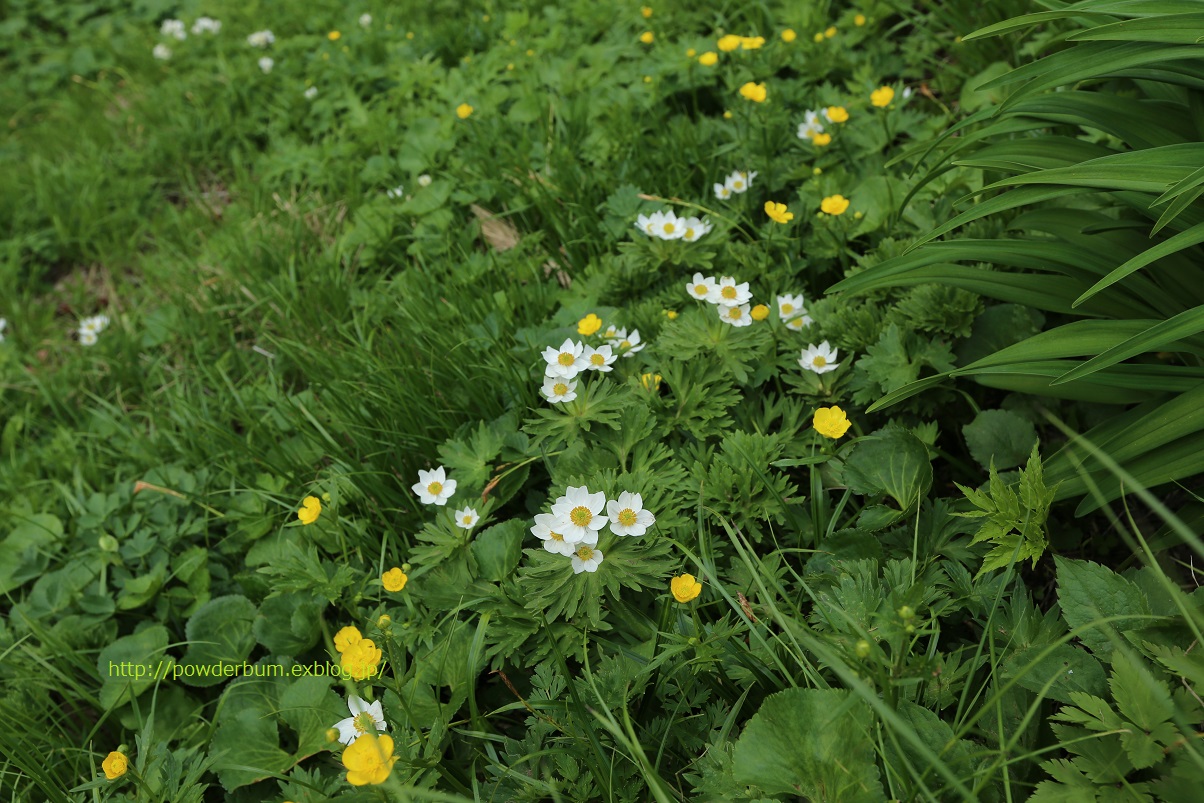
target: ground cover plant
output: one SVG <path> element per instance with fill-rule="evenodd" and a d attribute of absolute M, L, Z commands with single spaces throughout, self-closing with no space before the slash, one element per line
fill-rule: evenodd
<path fill-rule="evenodd" d="M 1204 8 L 1187 0 L 612 5 L 590 2 L 383 5 L 9 0 L 3 20 L 0 349 L 0 789 L 14 801 L 561 801 L 1196 800 L 1204 773 L 1200 595 L 1194 558 L 1201 555 L 1201 168 Z"/>

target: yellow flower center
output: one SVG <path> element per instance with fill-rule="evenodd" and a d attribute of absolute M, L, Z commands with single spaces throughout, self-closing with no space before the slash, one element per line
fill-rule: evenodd
<path fill-rule="evenodd" d="M 822 356 L 815 356 L 813 359 L 813 366 L 818 367 L 825 367 L 827 364 L 826 358 Z"/>
<path fill-rule="evenodd" d="M 471 515 L 465 515 L 462 520 L 464 524 L 471 524 L 473 520 Z"/>
<path fill-rule="evenodd" d="M 729 299 L 733 299 L 737 297 L 737 292 L 735 286 L 724 286 L 721 291 L 721 295 L 725 298 Z"/>
<path fill-rule="evenodd" d="M 590 358 L 591 364 L 598 366 L 603 366 L 605 363 L 605 356 L 599 353 L 594 353 Z"/>
<path fill-rule="evenodd" d="M 592 521 L 593 515 L 591 511 L 586 506 L 576 506 L 570 513 L 570 519 L 574 525 L 585 527 Z"/>
<path fill-rule="evenodd" d="M 575 357 L 572 353 L 562 352 L 558 357 L 558 363 L 563 366 L 571 366 L 575 361 Z"/>
<path fill-rule="evenodd" d="M 742 181 L 736 180 L 738 181 L 733 182 L 733 189 L 738 190 L 742 189 L 744 185 Z"/>
<path fill-rule="evenodd" d="M 664 226 L 664 230 L 666 234 L 672 234 L 675 230 L 675 225 L 672 223 L 665 223 Z"/>
<path fill-rule="evenodd" d="M 628 527 L 635 525 L 637 519 L 637 515 L 632 509 L 625 509 L 618 514 L 619 523 L 623 526 Z"/>
<path fill-rule="evenodd" d="M 694 236 L 694 228 L 687 228 L 684 234 L 684 238 L 688 239 L 692 239 Z"/>
<path fill-rule="evenodd" d="M 790 314 L 793 310 L 793 305 L 789 303 L 783 303 L 781 306 L 781 311 L 783 315 Z"/>
<path fill-rule="evenodd" d="M 443 487 L 442 483 L 438 482 L 431 482 L 427 487 L 428 493 L 435 496 L 439 495 L 443 491 Z"/>
<path fill-rule="evenodd" d="M 708 290 L 707 286 L 704 284 L 696 284 L 694 290 L 696 295 L 705 295 Z"/>
<path fill-rule="evenodd" d="M 567 385 L 563 383 L 556 383 L 553 387 L 553 393 L 558 396 L 565 395 L 568 391 Z"/>
<path fill-rule="evenodd" d="M 733 307 L 729 312 L 729 317 L 733 319 L 741 319 L 743 312 L 739 307 Z"/>
<path fill-rule="evenodd" d="M 582 544 L 576 551 L 577 556 L 584 561 L 590 560 L 594 554 L 592 547 Z"/>
<path fill-rule="evenodd" d="M 620 344 L 620 348 L 624 349 L 628 349 L 632 345 L 630 341 L 625 339 Z"/>
<path fill-rule="evenodd" d="M 562 534 L 550 530 L 549 534 L 550 538 L 555 541 L 562 542 L 565 540 Z"/>
<path fill-rule="evenodd" d="M 353 725 L 358 733 L 362 734 L 364 733 L 375 732 L 376 728 L 373 718 L 369 712 L 365 711 L 353 718 Z"/>

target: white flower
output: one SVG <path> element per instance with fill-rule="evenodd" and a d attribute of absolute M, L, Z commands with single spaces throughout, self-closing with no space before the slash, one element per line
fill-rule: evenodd
<path fill-rule="evenodd" d="M 386 190 L 386 196 L 391 199 L 404 198 L 404 188 L 401 184 L 394 188 Z"/>
<path fill-rule="evenodd" d="M 603 553 L 592 546 L 583 543 L 578 546 L 572 556 L 572 563 L 574 574 L 578 574 L 582 572 L 595 572 L 598 566 L 603 560 Z"/>
<path fill-rule="evenodd" d="M 5 337 L 4 332 L 7 327 L 7 319 L 0 317 L 0 343 L 4 343 Z"/>
<path fill-rule="evenodd" d="M 911 97 L 913 93 L 912 88 L 906 87 L 902 89 L 901 95 L 903 99 L 907 99 Z"/>
<path fill-rule="evenodd" d="M 103 315 L 92 316 L 82 319 L 79 326 L 80 332 L 89 331 L 97 335 L 109 325 L 110 321 L 109 316 Z"/>
<path fill-rule="evenodd" d="M 657 236 L 658 229 L 664 218 L 664 213 L 659 211 L 649 215 L 639 215 L 635 224 L 641 231 L 649 236 Z"/>
<path fill-rule="evenodd" d="M 368 13 L 363 13 L 359 18 L 359 23 L 362 27 L 367 28 L 371 25 L 372 21 L 372 16 Z"/>
<path fill-rule="evenodd" d="M 690 296 L 698 300 L 707 301 L 715 290 L 717 286 L 714 277 L 704 277 L 701 273 L 696 272 L 691 281 L 685 286 Z"/>
<path fill-rule="evenodd" d="M 580 342 L 575 342 L 567 338 L 559 349 L 548 347 L 542 355 L 547 364 L 545 371 L 547 377 L 562 377 L 568 379 L 574 378 L 579 372 L 588 368 L 589 364 L 584 355 L 584 345 Z"/>
<path fill-rule="evenodd" d="M 603 331 L 602 337 L 609 340 L 612 340 L 616 338 L 626 338 L 626 329 L 617 329 L 614 324 L 610 324 L 604 332 Z"/>
<path fill-rule="evenodd" d="M 271 57 L 265 56 L 258 59 L 258 66 L 265 75 L 271 72 L 274 66 L 274 61 Z"/>
<path fill-rule="evenodd" d="M 711 303 L 730 306 L 744 304 L 750 301 L 752 297 L 748 282 L 737 284 L 733 277 L 721 277 L 718 284 L 713 287 L 708 298 Z"/>
<path fill-rule="evenodd" d="M 779 317 L 784 321 L 789 320 L 797 316 L 807 314 L 804 305 L 804 298 L 802 294 L 793 295 L 787 294 L 777 296 L 777 302 Z"/>
<path fill-rule="evenodd" d="M 732 194 L 732 190 L 725 184 L 717 183 L 713 185 L 714 193 L 717 199 L 726 200 L 730 198 Z"/>
<path fill-rule="evenodd" d="M 274 35 L 270 30 L 256 31 L 247 37 L 247 41 L 250 46 L 264 48 L 274 43 L 275 39 Z"/>
<path fill-rule="evenodd" d="M 785 322 L 788 329 L 795 331 L 800 331 L 805 327 L 812 326 L 813 320 L 809 315 L 804 314 L 804 315 L 790 319 Z"/>
<path fill-rule="evenodd" d="M 611 366 L 619 356 L 614 354 L 610 345 L 603 345 L 595 349 L 591 346 L 586 346 L 583 352 L 582 356 L 588 364 L 586 370 L 593 370 L 603 372 L 612 372 Z"/>
<path fill-rule="evenodd" d="M 430 471 L 419 470 L 419 482 L 412 486 L 413 492 L 417 494 L 423 504 L 445 505 L 456 489 L 456 480 L 446 478 L 445 468 L 441 466 Z"/>
<path fill-rule="evenodd" d="M 621 492 L 617 500 L 607 502 L 607 511 L 610 523 L 610 529 L 616 536 L 642 536 L 655 521 L 654 515 L 642 507 L 642 495 L 637 493 Z"/>
<path fill-rule="evenodd" d="M 608 341 L 610 346 L 618 351 L 620 356 L 625 357 L 630 357 L 635 353 L 643 349 L 646 344 L 641 342 L 638 330 L 633 330 L 629 336 L 624 329 L 619 329 L 612 340 Z"/>
<path fill-rule="evenodd" d="M 318 94 L 318 90 L 316 86 L 311 86 L 305 90 L 304 95 L 307 100 L 311 100 L 315 98 Z"/>
<path fill-rule="evenodd" d="M 535 526 L 531 528 L 531 533 L 542 540 L 545 550 L 551 553 L 567 556 L 572 555 L 577 545 L 581 541 L 569 538 L 557 531 L 557 516 L 550 514 L 539 514 L 534 517 Z M 592 544 L 596 544 L 598 534 L 594 531 Z"/>
<path fill-rule="evenodd" d="M 692 242 L 696 241 L 713 229 L 712 224 L 696 217 L 689 217 L 679 221 L 683 229 L 682 239 L 687 242 Z"/>
<path fill-rule="evenodd" d="M 682 238 L 685 232 L 684 221 L 678 219 L 675 213 L 671 210 L 664 213 L 654 231 L 655 235 L 664 240 L 673 240 Z"/>
<path fill-rule="evenodd" d="M 716 307 L 721 320 L 735 327 L 741 327 L 751 325 L 752 319 L 750 312 L 750 305 L 745 304 L 736 306 L 722 305 Z"/>
<path fill-rule="evenodd" d="M 818 346 L 811 344 L 806 348 L 802 350 L 802 355 L 799 361 L 802 368 L 821 374 L 834 370 L 839 366 L 836 362 L 838 350 L 830 347 L 829 343 L 825 340 Z"/>
<path fill-rule="evenodd" d="M 387 725 L 384 719 L 382 705 L 379 699 L 371 704 L 352 694 L 347 700 L 348 708 L 352 716 L 335 723 L 334 728 L 338 730 L 340 742 L 345 745 L 349 745 L 364 734 L 370 733 L 374 735 L 378 732 L 387 730 Z"/>
<path fill-rule="evenodd" d="M 585 542 L 590 545 L 597 543 L 598 531 L 607 524 L 607 517 L 601 515 L 606 503 L 605 495 L 601 492 L 590 494 L 586 486 L 566 488 L 566 494 L 555 501 L 551 508 L 552 515 L 556 517 L 556 526 L 566 539 Z"/>
<path fill-rule="evenodd" d="M 725 181 L 725 186 L 733 192 L 739 194 L 746 192 L 751 185 L 752 181 L 758 174 L 757 172 L 734 171 Z"/>
<path fill-rule="evenodd" d="M 160 43 L 155 45 L 152 51 L 152 54 L 155 59 L 162 60 L 169 60 L 172 55 L 172 50 L 164 44 Z"/>
<path fill-rule="evenodd" d="M 456 526 L 462 529 L 469 530 L 479 521 L 480 517 L 475 509 L 466 506 L 462 509 L 454 511 L 454 514 Z"/>
<path fill-rule="evenodd" d="M 417 178 L 417 182 L 419 186 L 424 188 L 430 186 L 433 180 L 429 174 L 422 174 Z"/>
<path fill-rule="evenodd" d="M 187 36 L 183 20 L 173 19 L 168 19 L 163 21 L 160 31 L 163 36 L 171 36 L 179 40 L 184 40 Z"/>
<path fill-rule="evenodd" d="M 576 398 L 577 381 L 560 376 L 545 376 L 541 391 L 544 397 L 551 403 L 558 403 L 572 401 Z"/>
<path fill-rule="evenodd" d="M 86 330 L 81 328 L 78 333 L 79 339 L 82 346 L 94 346 L 98 339 L 97 333 L 92 330 Z"/>
<path fill-rule="evenodd" d="M 194 35 L 198 35 L 206 32 L 216 34 L 220 32 L 222 23 L 206 16 L 202 16 L 196 20 L 191 30 Z"/>
<path fill-rule="evenodd" d="M 819 113 L 813 110 L 808 110 L 805 114 L 805 122 L 799 125 L 798 132 L 798 138 L 803 139 L 810 139 L 824 131 L 824 127 L 819 121 Z"/>

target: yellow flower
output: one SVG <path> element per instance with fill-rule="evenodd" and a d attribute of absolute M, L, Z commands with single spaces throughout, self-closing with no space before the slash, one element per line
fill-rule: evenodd
<path fill-rule="evenodd" d="M 669 320 L 675 320 L 678 316 L 678 312 L 674 310 L 665 310 L 664 313 Z"/>
<path fill-rule="evenodd" d="M 865 25 L 867 20 L 866 16 L 859 13 L 855 15 L 854 20 L 854 25 L 860 27 Z"/>
<path fill-rule="evenodd" d="M 792 29 L 787 28 L 781 34 L 781 38 L 784 42 L 788 43 L 792 42 L 796 40 L 797 36 L 796 32 Z"/>
<path fill-rule="evenodd" d="M 643 6 L 641 9 L 641 13 L 644 18 L 650 18 L 653 14 L 653 9 L 647 6 Z"/>
<path fill-rule="evenodd" d="M 327 37 L 331 41 L 336 41 L 341 38 L 341 34 L 338 30 L 333 30 L 328 33 Z"/>
<path fill-rule="evenodd" d="M 717 43 L 719 50 L 726 52 L 733 51 L 741 46 L 742 37 L 732 34 L 728 34 L 719 39 Z"/>
<path fill-rule="evenodd" d="M 393 754 L 394 744 L 391 736 L 380 734 L 364 733 L 345 749 L 342 756 L 342 761 L 347 770 L 347 781 L 352 785 L 357 786 L 382 784 L 389 776 L 393 765 L 397 759 Z"/>
<path fill-rule="evenodd" d="M 836 406 L 828 408 L 819 408 L 814 415 L 813 422 L 814 429 L 826 438 L 837 439 L 843 436 L 850 426 L 850 422 L 843 410 Z"/>
<path fill-rule="evenodd" d="M 740 43 L 741 49 L 748 50 L 753 50 L 758 49 L 764 45 L 765 41 L 764 37 L 758 36 L 754 37 L 740 37 Z"/>
<path fill-rule="evenodd" d="M 412 40 L 416 37 L 415 36 L 414 32 L 410 31 L 405 34 L 407 40 Z"/>
<path fill-rule="evenodd" d="M 696 50 L 693 48 L 689 48 L 686 52 L 687 58 L 694 58 L 696 54 Z"/>
<path fill-rule="evenodd" d="M 318 518 L 322 509 L 321 501 L 316 496 L 307 496 L 303 501 L 303 505 L 297 512 L 298 519 L 305 525 L 313 524 Z"/>
<path fill-rule="evenodd" d="M 885 107 L 889 105 L 894 97 L 895 93 L 892 87 L 888 86 L 883 86 L 871 93 L 871 103 L 876 107 Z"/>
<path fill-rule="evenodd" d="M 813 175 L 817 176 L 822 174 L 822 168 L 818 167 L 814 167 L 812 173 L 813 171 Z"/>
<path fill-rule="evenodd" d="M 645 75 L 643 78 L 643 82 L 646 83 L 652 83 L 653 79 L 651 76 Z"/>
<path fill-rule="evenodd" d="M 850 202 L 843 196 L 839 194 L 826 197 L 821 201 L 821 211 L 827 214 L 836 216 L 842 214 L 848 209 Z"/>
<path fill-rule="evenodd" d="M 708 51 L 700 55 L 698 58 L 699 63 L 703 66 L 708 66 L 706 67 L 714 66 L 718 61 L 718 54 L 712 51 Z"/>
<path fill-rule="evenodd" d="M 763 304 L 759 304 L 754 306 L 750 313 L 752 318 L 757 321 L 765 320 L 769 315 L 769 307 Z"/>
<path fill-rule="evenodd" d="M 725 110 L 723 114 L 723 118 L 726 119 L 732 119 L 732 114 L 730 110 Z"/>
<path fill-rule="evenodd" d="M 814 145 L 821 147 L 830 144 L 832 139 L 831 134 L 827 133 L 819 133 L 813 135 L 811 139 Z"/>
<path fill-rule="evenodd" d="M 102 762 L 102 768 L 108 780 L 114 780 L 120 777 L 126 773 L 128 768 L 128 758 L 121 752 L 112 750 Z"/>
<path fill-rule="evenodd" d="M 639 38 L 642 43 L 647 44 L 651 44 L 654 40 L 654 33 L 650 31 L 645 31 L 647 32 L 642 33 Z"/>
<path fill-rule="evenodd" d="M 752 82 L 748 82 L 740 88 L 739 93 L 745 98 L 751 101 L 759 103 L 764 101 L 767 96 L 767 91 L 764 83 L 759 84 Z"/>
<path fill-rule="evenodd" d="M 687 603 L 698 597 L 703 586 L 697 581 L 693 575 L 687 573 L 673 578 L 670 584 L 672 593 L 675 599 L 680 603 Z"/>
<path fill-rule="evenodd" d="M 828 119 L 834 123 L 840 123 L 847 122 L 849 118 L 848 110 L 840 106 L 831 106 L 826 109 Z"/>
<path fill-rule="evenodd" d="M 578 322 L 577 330 L 579 334 L 586 336 L 593 335 L 601 328 L 602 322 L 600 318 L 595 313 L 590 313 Z"/>
<path fill-rule="evenodd" d="M 663 377 L 658 374 L 645 373 L 641 375 L 641 382 L 646 389 L 655 391 L 659 389 L 660 383 Z"/>
<path fill-rule="evenodd" d="M 456 109 L 456 113 L 459 119 L 466 119 L 473 113 L 474 109 L 472 106 L 466 103 L 461 103 Z"/>
<path fill-rule="evenodd" d="M 355 626 L 346 626 L 336 633 L 334 637 L 334 644 L 336 649 L 339 653 L 343 653 L 350 647 L 363 639 L 361 632 Z"/>
<path fill-rule="evenodd" d="M 788 212 L 786 204 L 782 203 L 777 203 L 770 201 L 765 201 L 764 210 L 771 219 L 784 225 L 794 218 L 793 213 Z"/>
<path fill-rule="evenodd" d="M 824 41 L 824 37 L 823 32 L 818 32 L 814 35 L 813 40 L 814 42 L 819 43 Z"/>
<path fill-rule="evenodd" d="M 409 577 L 399 568 L 395 567 L 383 573 L 381 578 L 384 588 L 390 592 L 398 592 L 404 589 Z"/>
<path fill-rule="evenodd" d="M 343 670 L 355 680 L 363 680 L 375 674 L 382 656 L 381 652 L 371 639 L 360 639 L 342 652 L 340 664 Z"/>
<path fill-rule="evenodd" d="M 832 38 L 837 34 L 837 30 L 835 26 L 831 26 L 824 31 L 824 36 L 827 38 Z"/>
<path fill-rule="evenodd" d="M 515 69 L 515 65 L 513 63 L 509 63 L 505 66 L 508 71 L 512 71 Z"/>

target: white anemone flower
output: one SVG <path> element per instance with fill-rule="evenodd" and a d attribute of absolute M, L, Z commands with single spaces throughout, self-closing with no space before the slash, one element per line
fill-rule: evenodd
<path fill-rule="evenodd" d="M 740 305 L 721 305 L 717 307 L 719 318 L 723 321 L 735 327 L 741 327 L 751 325 L 752 321 L 749 303 Z"/>
<path fill-rule="evenodd" d="M 633 330 L 629 336 L 624 329 L 619 329 L 614 339 L 609 341 L 609 345 L 613 348 L 617 350 L 620 356 L 627 358 L 631 357 L 637 352 L 643 349 L 646 344 L 641 342 L 638 330 Z"/>
<path fill-rule="evenodd" d="M 673 211 L 670 210 L 664 213 L 654 231 L 655 235 L 664 240 L 670 240 L 681 239 L 685 233 L 684 219 L 679 219 Z"/>
<path fill-rule="evenodd" d="M 717 183 L 713 185 L 715 197 L 720 200 L 726 200 L 730 199 L 732 192 L 731 188 L 724 184 Z"/>
<path fill-rule="evenodd" d="M 686 242 L 692 242 L 696 241 L 712 230 L 712 225 L 709 221 L 701 220 L 695 216 L 679 220 L 683 228 L 682 240 Z"/>
<path fill-rule="evenodd" d="M 659 236 L 658 231 L 665 218 L 664 212 L 659 211 L 648 215 L 639 215 L 635 225 L 644 233 L 649 236 Z"/>
<path fill-rule="evenodd" d="M 798 132 L 798 138 L 808 140 L 819 134 L 823 133 L 824 127 L 819 120 L 820 114 L 812 109 L 805 112 L 805 122 L 799 125 Z"/>
<path fill-rule="evenodd" d="M 546 348 L 542 355 L 547 364 L 545 371 L 546 376 L 572 379 L 583 370 L 587 369 L 589 364 L 584 355 L 584 344 L 567 338 L 558 349 L 551 347 Z"/>
<path fill-rule="evenodd" d="M 551 403 L 560 403 L 576 400 L 577 381 L 560 376 L 545 376 L 541 389 L 541 394 Z"/>
<path fill-rule="evenodd" d="M 274 59 L 265 55 L 258 60 L 258 66 L 265 75 L 271 72 L 274 66 Z"/>
<path fill-rule="evenodd" d="M 342 720 L 333 726 L 338 732 L 339 741 L 344 745 L 350 745 L 361 736 L 370 733 L 374 735 L 378 732 L 387 730 L 387 724 L 384 719 L 382 703 L 378 700 L 370 704 L 355 695 L 350 695 L 347 700 L 348 708 L 352 716 Z"/>
<path fill-rule="evenodd" d="M 607 511 L 610 523 L 610 529 L 616 536 L 642 536 L 655 521 L 655 516 L 643 507 L 641 494 L 626 492 L 621 492 L 617 500 L 607 502 Z"/>
<path fill-rule="evenodd" d="M 737 284 L 734 277 L 721 277 L 718 283 L 712 290 L 708 298 L 711 303 L 730 306 L 745 304 L 751 300 L 752 296 L 748 282 Z"/>
<path fill-rule="evenodd" d="M 480 517 L 475 509 L 467 506 L 454 512 L 455 523 L 458 528 L 469 530 L 479 521 Z"/>
<path fill-rule="evenodd" d="M 598 566 L 603 560 L 603 553 L 595 547 L 588 544 L 582 543 L 575 550 L 572 556 L 572 563 L 574 574 L 578 574 L 584 572 L 595 572 Z"/>
<path fill-rule="evenodd" d="M 102 315 L 90 316 L 81 320 L 79 327 L 80 332 L 89 331 L 98 334 L 105 329 L 109 325 L 110 321 L 109 316 L 101 314 Z"/>
<path fill-rule="evenodd" d="M 551 513 L 557 518 L 556 525 L 565 538 L 590 544 L 596 544 L 599 530 L 607 524 L 607 516 L 601 515 L 606 503 L 604 492 L 589 493 L 586 486 L 566 488 L 566 494 L 555 501 L 551 508 Z"/>
<path fill-rule="evenodd" d="M 752 180 L 759 174 L 757 172 L 735 171 L 725 179 L 725 186 L 733 192 L 739 194 L 746 192 L 752 184 Z"/>
<path fill-rule="evenodd" d="M 603 345 L 597 348 L 590 346 L 586 346 L 582 356 L 588 363 L 586 370 L 592 370 L 602 372 L 610 372 L 613 370 L 611 366 L 617 359 L 619 355 L 613 353 L 611 345 Z"/>
<path fill-rule="evenodd" d="M 222 24 L 220 21 L 210 18 L 206 16 L 202 16 L 195 21 L 191 30 L 194 35 L 198 35 L 204 33 L 209 33 L 216 34 L 220 32 Z"/>
<path fill-rule="evenodd" d="M 802 368 L 821 374 L 834 370 L 838 367 L 837 358 L 838 350 L 831 347 L 826 339 L 817 346 L 811 343 L 807 348 L 802 350 L 802 355 L 799 361 Z"/>
<path fill-rule="evenodd" d="M 792 295 L 786 294 L 777 296 L 777 302 L 779 317 L 784 321 L 806 314 L 804 306 L 804 298 L 802 294 Z"/>
<path fill-rule="evenodd" d="M 84 346 L 94 346 L 98 340 L 98 336 L 96 332 L 92 330 L 86 330 L 81 328 L 78 333 L 80 343 Z"/>
<path fill-rule="evenodd" d="M 403 185 L 398 185 L 397 187 L 386 190 L 386 196 L 390 199 L 399 199 L 404 197 L 404 189 Z"/>
<path fill-rule="evenodd" d="M 696 272 L 691 280 L 686 286 L 687 291 L 691 297 L 703 301 L 708 301 L 715 290 L 717 286 L 714 277 L 704 277 L 700 272 Z"/>
<path fill-rule="evenodd" d="M 805 327 L 810 327 L 814 321 L 808 314 L 803 314 L 803 315 L 789 319 L 785 323 L 788 329 L 795 331 L 801 331 Z"/>
<path fill-rule="evenodd" d="M 428 174 L 422 174 L 417 178 L 417 182 L 420 187 L 425 188 L 430 186 L 433 181 L 432 177 Z"/>
<path fill-rule="evenodd" d="M 185 30 L 185 25 L 182 20 L 174 19 L 166 19 L 161 25 L 160 33 L 165 36 L 170 36 L 182 41 L 187 38 L 187 34 Z"/>
<path fill-rule="evenodd" d="M 318 90 L 316 86 L 311 86 L 304 91 L 303 96 L 308 100 L 313 100 L 318 94 Z"/>
<path fill-rule="evenodd" d="M 358 20 L 360 26 L 364 28 L 369 28 L 372 22 L 372 18 L 371 14 L 367 13 L 362 13 Z"/>
<path fill-rule="evenodd" d="M 446 478 L 445 468 L 441 466 L 429 471 L 419 470 L 419 482 L 412 486 L 413 492 L 417 494 L 423 504 L 445 505 L 450 497 L 454 494 L 457 484 L 456 480 Z"/>
<path fill-rule="evenodd" d="M 558 531 L 557 516 L 550 514 L 537 514 L 534 518 L 535 526 L 530 529 L 531 533 L 542 540 L 544 549 L 553 554 L 558 554 L 566 556 L 572 555 L 576 547 L 581 541 L 570 538 Z M 594 532 L 590 544 L 596 544 L 598 534 Z"/>
<path fill-rule="evenodd" d="M 172 50 L 164 44 L 160 43 L 155 45 L 152 51 L 152 54 L 155 59 L 167 61 L 172 57 Z"/>
<path fill-rule="evenodd" d="M 246 38 L 249 45 L 262 48 L 269 46 L 275 42 L 274 34 L 269 29 L 252 33 Z"/>

